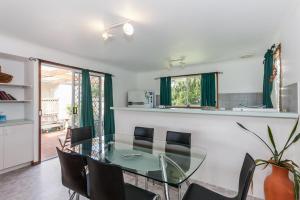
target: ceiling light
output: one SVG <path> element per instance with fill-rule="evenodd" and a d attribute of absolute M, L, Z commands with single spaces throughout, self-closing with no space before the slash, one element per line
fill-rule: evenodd
<path fill-rule="evenodd" d="M 178 66 L 182 68 L 184 68 L 186 64 L 185 60 L 185 56 L 181 56 L 180 58 L 174 59 L 169 58 L 168 60 L 169 66 L 166 68 L 170 69 L 176 66 Z"/>
<path fill-rule="evenodd" d="M 103 32 L 102 35 L 103 39 L 105 40 L 109 39 L 112 35 L 107 32 Z"/>
<path fill-rule="evenodd" d="M 131 24 L 127 22 L 127 24 L 126 22 L 123 26 L 123 30 L 125 34 L 129 36 L 133 35 L 134 31 L 134 29 L 132 25 L 133 24 Z"/>

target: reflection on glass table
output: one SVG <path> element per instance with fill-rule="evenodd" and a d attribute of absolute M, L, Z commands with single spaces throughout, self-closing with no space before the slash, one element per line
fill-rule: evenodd
<path fill-rule="evenodd" d="M 206 158 L 206 152 L 202 148 L 193 146 L 189 148 L 185 148 L 180 145 L 172 144 L 167 144 L 163 141 L 154 140 L 152 150 L 147 149 L 147 145 L 137 148 L 133 145 L 135 144 L 133 135 L 117 134 L 113 136 L 109 136 L 110 142 L 104 142 L 104 139 L 96 138 L 90 140 L 86 140 L 74 146 L 71 151 L 81 154 L 106 163 L 110 163 L 121 166 L 123 170 L 132 173 L 163 183 L 164 182 L 166 199 L 169 199 L 168 185 L 180 187 L 180 185 L 188 180 L 198 169 Z"/>

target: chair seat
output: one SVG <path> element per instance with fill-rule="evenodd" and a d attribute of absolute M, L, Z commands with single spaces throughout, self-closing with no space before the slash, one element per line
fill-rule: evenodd
<path fill-rule="evenodd" d="M 130 184 L 125 184 L 125 190 L 126 200 L 153 200 L 156 196 L 157 195 L 153 193 L 146 190 L 142 189 Z"/>
<path fill-rule="evenodd" d="M 235 198 L 232 198 L 226 197 L 212 191 L 200 186 L 196 184 L 191 184 L 188 190 L 183 198 L 183 200 L 232 200 Z"/>

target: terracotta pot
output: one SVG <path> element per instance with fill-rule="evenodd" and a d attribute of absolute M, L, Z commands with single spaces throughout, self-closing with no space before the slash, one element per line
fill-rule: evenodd
<path fill-rule="evenodd" d="M 272 173 L 268 176 L 266 178 L 264 184 L 265 200 L 294 200 L 294 186 L 293 182 L 289 179 L 289 172 L 287 169 L 272 165 Z"/>

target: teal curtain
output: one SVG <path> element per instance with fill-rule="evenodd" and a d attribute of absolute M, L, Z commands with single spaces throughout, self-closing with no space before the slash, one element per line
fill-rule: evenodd
<path fill-rule="evenodd" d="M 82 97 L 81 102 L 80 123 L 80 127 L 84 127 L 89 126 L 92 128 L 92 134 L 94 138 L 96 134 L 95 131 L 94 122 L 93 109 L 92 98 L 91 85 L 89 71 L 84 69 L 83 71 L 82 69 L 82 91 L 81 95 Z"/>
<path fill-rule="evenodd" d="M 207 73 L 201 75 L 201 106 L 216 106 L 216 74 L 214 73 Z"/>
<path fill-rule="evenodd" d="M 171 106 L 171 77 L 163 77 L 161 78 L 160 79 L 160 105 Z"/>
<path fill-rule="evenodd" d="M 267 107 L 265 108 L 273 108 L 273 105 L 271 100 L 272 86 L 273 84 L 271 78 L 273 71 L 273 52 L 270 48 L 266 53 L 264 57 L 264 70 L 263 89 L 263 105 Z"/>
<path fill-rule="evenodd" d="M 109 74 L 105 74 L 104 87 L 104 132 L 105 142 L 108 142 L 113 140 L 113 136 L 115 133 L 114 112 L 111 108 L 112 106 L 113 108 L 113 95 L 112 76 Z"/>

